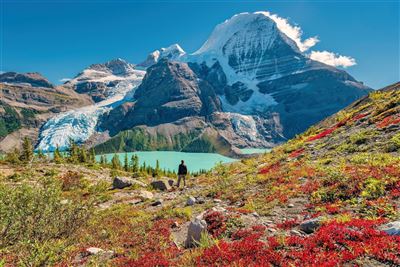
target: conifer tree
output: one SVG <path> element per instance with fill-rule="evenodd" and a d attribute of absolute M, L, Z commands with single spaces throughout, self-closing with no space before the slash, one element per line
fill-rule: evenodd
<path fill-rule="evenodd" d="M 139 163 L 139 159 L 137 155 L 135 154 L 133 154 L 131 158 L 132 172 L 135 173 L 139 171 L 140 170 Z"/>
<path fill-rule="evenodd" d="M 129 170 L 129 166 L 128 157 L 127 153 L 125 153 L 124 162 L 124 169 L 127 173 Z"/>
<path fill-rule="evenodd" d="M 33 151 L 33 147 L 31 141 L 26 136 L 23 141 L 22 148 L 21 156 L 20 159 L 24 162 L 30 162 L 33 158 L 34 154 Z"/>
<path fill-rule="evenodd" d="M 56 149 L 55 149 L 53 158 L 55 163 L 61 163 L 63 160 L 63 158 L 58 145 L 57 145 Z"/>
<path fill-rule="evenodd" d="M 87 151 L 84 147 L 80 147 L 78 151 L 79 151 L 79 162 L 84 163 L 88 162 L 88 158 Z"/>
<path fill-rule="evenodd" d="M 90 162 L 95 163 L 96 163 L 96 156 L 94 148 L 91 148 L 90 153 Z"/>
<path fill-rule="evenodd" d="M 119 158 L 117 154 L 114 154 L 114 155 L 111 161 L 112 169 L 118 170 L 121 169 L 121 164 Z"/>
<path fill-rule="evenodd" d="M 69 146 L 68 148 L 69 156 L 68 160 L 73 163 L 78 163 L 80 160 L 80 150 L 78 146 L 73 139 L 70 138 L 69 141 Z"/>
<path fill-rule="evenodd" d="M 41 149 L 38 149 L 37 155 L 39 159 L 44 159 L 45 157 L 45 155 Z"/>

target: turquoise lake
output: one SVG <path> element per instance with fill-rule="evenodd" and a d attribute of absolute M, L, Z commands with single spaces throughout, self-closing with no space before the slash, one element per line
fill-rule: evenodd
<path fill-rule="evenodd" d="M 243 154 L 247 154 L 262 153 L 267 153 L 271 151 L 271 149 L 267 148 L 243 148 L 245 149 L 241 149 L 241 151 Z"/>
<path fill-rule="evenodd" d="M 167 170 L 176 171 L 181 160 L 184 160 L 190 172 L 196 172 L 202 169 L 208 170 L 214 167 L 218 162 L 226 163 L 233 162 L 237 160 L 217 154 L 211 153 L 192 153 L 169 151 L 143 151 L 139 152 L 127 152 L 129 161 L 133 153 L 139 157 L 140 166 L 144 161 L 148 165 L 155 167 L 156 165 L 156 161 L 159 160 L 160 167 Z M 117 153 L 122 164 L 124 160 L 125 153 Z M 114 155 L 114 153 L 110 154 L 105 154 L 109 163 Z M 97 155 L 95 160 L 100 161 L 100 155 Z"/>

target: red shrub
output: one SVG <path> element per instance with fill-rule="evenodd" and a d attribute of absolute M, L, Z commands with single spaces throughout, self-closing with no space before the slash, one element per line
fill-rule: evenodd
<path fill-rule="evenodd" d="M 278 162 L 276 163 L 275 163 L 271 165 L 260 170 L 259 171 L 258 173 L 261 174 L 268 174 L 270 172 L 274 171 L 278 171 L 280 167 L 280 163 Z"/>
<path fill-rule="evenodd" d="M 298 149 L 290 153 L 289 156 L 291 158 L 296 158 L 301 155 L 302 155 L 305 150 L 304 148 L 299 148 L 301 149 Z"/>
<path fill-rule="evenodd" d="M 137 236 L 133 230 L 132 242 L 127 243 L 129 249 L 131 247 L 135 249 L 139 256 L 139 259 L 133 259 L 126 256 L 122 256 L 115 259 L 114 264 L 116 266 L 126 266 L 130 267 L 137 266 L 171 266 L 171 260 L 175 259 L 180 251 L 173 242 L 170 237 L 171 233 L 169 228 L 172 224 L 172 220 L 159 220 L 153 223 L 153 224 L 144 237 Z"/>
<path fill-rule="evenodd" d="M 218 237 L 222 235 L 226 230 L 226 224 L 227 218 L 225 217 L 223 213 L 216 211 L 211 211 L 207 213 L 206 213 L 204 217 L 204 218 L 207 223 L 207 231 L 214 237 Z"/>
<path fill-rule="evenodd" d="M 357 121 L 367 116 L 369 113 L 361 113 L 356 115 L 350 120 L 354 121 Z"/>
<path fill-rule="evenodd" d="M 392 115 L 385 117 L 383 120 L 376 124 L 378 128 L 383 128 L 388 126 L 390 125 L 399 124 L 400 122 L 400 116 L 398 115 Z"/>
<path fill-rule="evenodd" d="M 352 264 L 355 259 L 369 257 L 391 265 L 400 265 L 400 236 L 390 236 L 376 229 L 376 226 L 383 222 L 382 220 L 375 221 L 371 220 L 354 219 L 348 222 L 338 222 L 334 221 L 323 225 L 313 234 L 305 237 L 292 236 L 287 237 L 283 243 L 278 242 L 275 237 L 269 238 L 267 242 L 260 241 L 257 236 L 252 235 L 248 235 L 239 240 L 228 243 L 223 241 L 216 245 L 203 251 L 203 254 L 198 257 L 197 260 L 199 266 L 315 266 L 342 266 L 348 264 Z"/>
<path fill-rule="evenodd" d="M 297 219 L 288 219 L 290 220 L 286 220 L 281 223 L 278 223 L 277 226 L 279 229 L 283 229 L 287 230 L 292 228 L 298 225 L 299 225 L 299 223 Z"/>
<path fill-rule="evenodd" d="M 335 126 L 331 128 L 329 128 L 325 130 L 320 133 L 310 137 L 306 140 L 308 142 L 316 140 L 318 140 L 325 137 L 329 135 L 337 129 L 337 127 Z"/>

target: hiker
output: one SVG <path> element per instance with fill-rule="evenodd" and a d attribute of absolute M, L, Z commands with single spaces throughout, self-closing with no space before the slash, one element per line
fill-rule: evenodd
<path fill-rule="evenodd" d="M 184 160 L 181 160 L 181 164 L 179 165 L 178 172 L 178 181 L 177 185 L 179 189 L 181 179 L 183 179 L 184 187 L 186 187 L 186 182 L 187 168 L 184 162 Z"/>

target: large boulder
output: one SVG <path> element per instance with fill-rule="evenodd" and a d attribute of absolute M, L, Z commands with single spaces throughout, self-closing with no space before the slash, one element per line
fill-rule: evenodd
<path fill-rule="evenodd" d="M 163 191 L 167 191 L 171 189 L 171 187 L 168 181 L 169 180 L 163 179 L 159 179 L 161 180 L 158 180 L 151 182 L 151 186 L 155 189 Z"/>
<path fill-rule="evenodd" d="M 304 232 L 308 234 L 310 234 L 312 233 L 320 226 L 322 219 L 323 218 L 319 217 L 317 218 L 311 219 L 304 221 L 299 225 L 299 229 Z"/>
<path fill-rule="evenodd" d="M 393 235 L 400 236 L 400 220 L 398 221 L 396 221 L 390 222 L 381 226 L 380 229 L 389 235 Z"/>
<path fill-rule="evenodd" d="M 188 248 L 196 246 L 200 240 L 202 234 L 207 234 L 207 225 L 206 221 L 198 217 L 197 218 L 190 222 L 185 243 L 185 247 Z"/>
<path fill-rule="evenodd" d="M 142 187 L 146 187 L 146 184 L 137 180 L 127 177 L 120 177 L 118 176 L 114 178 L 113 183 L 113 189 L 122 189 L 136 184 L 137 185 Z"/>

